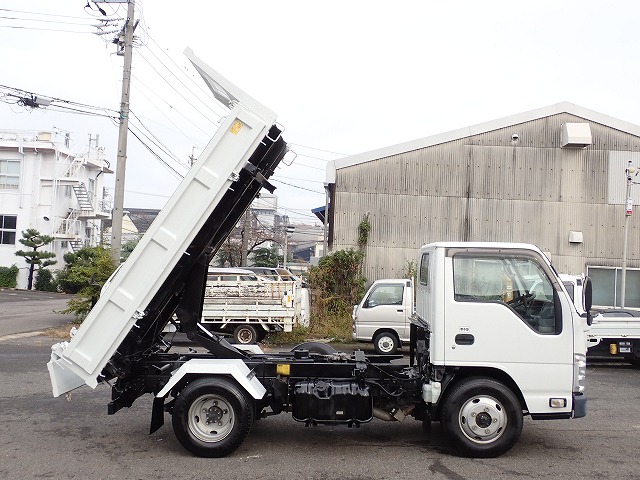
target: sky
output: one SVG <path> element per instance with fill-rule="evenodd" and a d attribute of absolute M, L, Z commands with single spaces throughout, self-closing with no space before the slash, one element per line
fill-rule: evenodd
<path fill-rule="evenodd" d="M 135 0 L 137 24 L 131 83 L 132 129 L 147 147 L 131 135 L 128 141 L 125 208 L 161 208 L 178 185 L 191 157 L 197 157 L 213 134 L 224 111 L 214 100 L 182 52 L 189 46 L 197 56 L 274 112 L 296 157 L 292 164 L 279 166 L 273 178 L 280 209 L 294 223 L 315 221 L 310 209 L 324 205 L 323 182 L 328 161 L 497 119 L 566 101 L 640 126 L 639 37 L 636 32 L 640 16 L 640 2 L 608 0 L 460 1 L 325 1 L 246 0 L 242 2 Z M 118 127 L 113 118 L 120 106 L 123 57 L 115 54 L 114 34 L 97 35 L 99 19 L 125 19 L 126 4 L 99 4 L 107 16 L 86 0 L 3 0 L 0 4 L 0 86 L 0 130 L 68 130 L 79 152 L 87 147 L 89 135 L 99 134 L 108 160 L 116 167 Z M 29 109 L 14 103 L 5 86 L 103 109 L 97 117 L 71 111 L 60 101 L 47 108 Z M 108 33 L 117 30 L 118 22 L 100 28 Z"/>

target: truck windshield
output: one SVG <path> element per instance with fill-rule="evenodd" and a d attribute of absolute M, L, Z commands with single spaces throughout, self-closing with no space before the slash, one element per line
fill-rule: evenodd
<path fill-rule="evenodd" d="M 403 285 L 386 285 L 382 284 L 377 286 L 374 290 L 372 290 L 364 305 L 365 308 L 369 308 L 381 305 L 402 305 L 404 288 Z"/>

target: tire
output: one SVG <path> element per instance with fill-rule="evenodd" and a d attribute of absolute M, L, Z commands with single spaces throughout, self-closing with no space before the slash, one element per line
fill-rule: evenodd
<path fill-rule="evenodd" d="M 264 328 L 261 328 L 257 329 L 257 335 L 256 342 L 262 342 L 266 337 L 268 333 L 268 332 L 263 329 Z"/>
<path fill-rule="evenodd" d="M 200 378 L 190 383 L 184 388 L 176 399 L 172 415 L 172 423 L 175 435 L 181 444 L 190 452 L 200 457 L 223 457 L 233 452 L 243 443 L 251 428 L 254 418 L 254 407 L 245 393 L 235 384 L 225 379 L 217 378 Z M 218 429 L 214 430 L 209 425 L 213 425 Z"/>
<path fill-rule="evenodd" d="M 291 352 L 295 352 L 297 350 L 307 350 L 311 353 L 314 353 L 328 355 L 332 354 L 337 353 L 337 350 L 331 346 L 331 345 L 319 342 L 304 342 L 292 348 Z"/>
<path fill-rule="evenodd" d="M 246 345 L 251 344 L 255 344 L 258 338 L 258 334 L 256 328 L 252 325 L 248 324 L 244 324 L 236 327 L 233 334 L 234 343 Z"/>
<path fill-rule="evenodd" d="M 462 455 L 477 458 L 489 458 L 499 456 L 511 449 L 520 437 L 523 425 L 522 407 L 514 394 L 500 382 L 487 378 L 472 378 L 464 380 L 460 384 L 454 385 L 444 400 L 441 413 L 441 424 L 445 435 L 454 448 Z"/>
<path fill-rule="evenodd" d="M 399 346 L 399 342 L 398 337 L 394 334 L 390 332 L 384 332 L 377 334 L 374 340 L 374 347 L 377 354 L 384 355 L 388 355 L 395 354 Z"/>

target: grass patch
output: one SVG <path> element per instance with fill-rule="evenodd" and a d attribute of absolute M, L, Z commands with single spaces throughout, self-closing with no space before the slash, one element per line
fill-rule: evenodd
<path fill-rule="evenodd" d="M 73 323 L 69 323 L 63 326 L 53 327 L 45 330 L 42 335 L 52 337 L 63 340 L 70 340 L 70 331 L 72 327 L 76 326 L 78 325 Z"/>
<path fill-rule="evenodd" d="M 308 341 L 321 340 L 342 343 L 347 343 L 352 342 L 352 321 L 350 315 L 334 315 L 328 314 L 321 316 L 312 318 L 309 327 L 304 327 L 298 326 L 293 328 L 292 332 L 282 332 L 268 335 L 264 343 L 272 345 L 291 344 L 296 344 Z"/>

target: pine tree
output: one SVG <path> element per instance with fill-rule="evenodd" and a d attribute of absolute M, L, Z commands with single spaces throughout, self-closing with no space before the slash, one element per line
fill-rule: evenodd
<path fill-rule="evenodd" d="M 55 264 L 57 260 L 53 260 L 55 253 L 43 251 L 39 251 L 38 249 L 51 243 L 55 237 L 41 234 L 38 230 L 30 228 L 22 232 L 22 238 L 18 241 L 23 245 L 31 249 L 26 251 L 22 250 L 17 251 L 14 255 L 23 257 L 29 266 L 28 284 L 27 289 L 31 291 L 32 287 L 35 267 L 42 268 Z"/>

